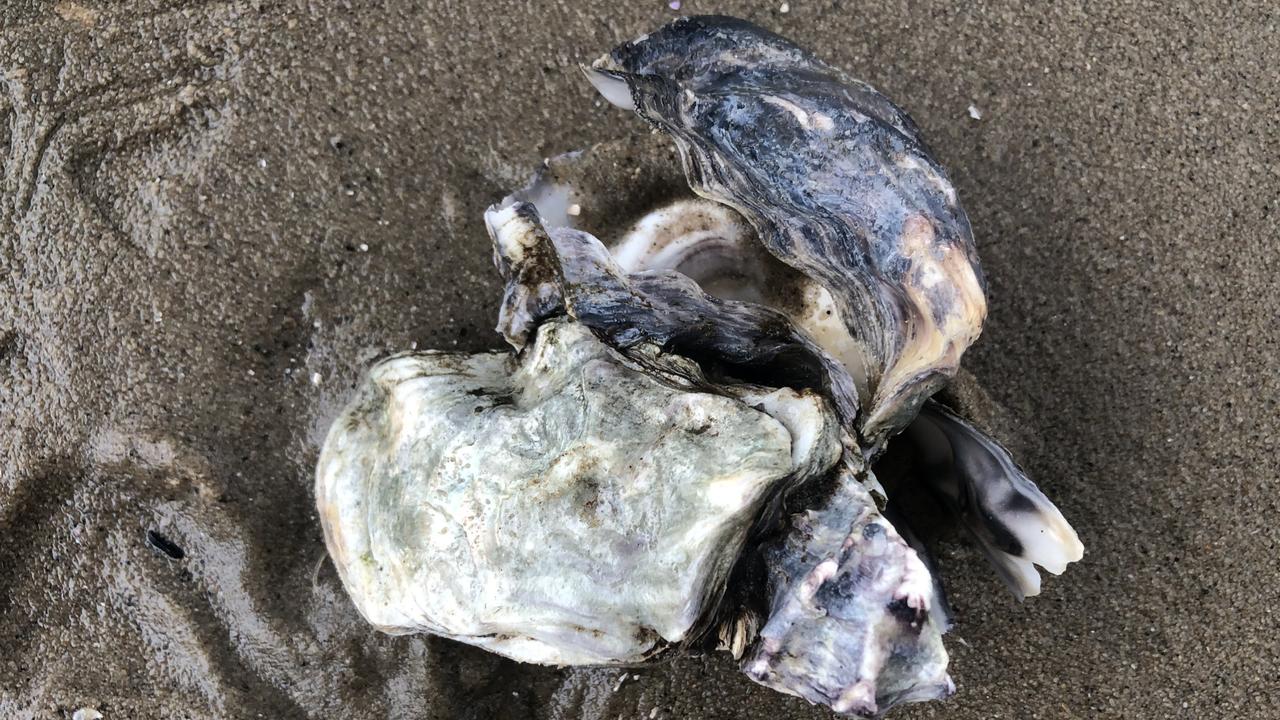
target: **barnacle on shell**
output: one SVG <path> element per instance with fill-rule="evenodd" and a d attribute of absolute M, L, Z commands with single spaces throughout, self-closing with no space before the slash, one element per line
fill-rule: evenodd
<path fill-rule="evenodd" d="M 874 716 L 901 702 L 940 698 L 954 691 L 942 638 L 951 621 L 937 568 L 894 497 L 929 493 L 968 531 L 1018 598 L 1039 592 L 1039 566 L 1057 574 L 1084 552 L 1072 528 L 998 442 L 932 397 L 956 373 L 962 352 L 977 338 L 986 312 L 984 285 L 969 224 L 950 183 L 908 116 L 880 94 L 776 35 L 731 17 L 684 18 L 620 47 L 584 70 L 609 102 L 633 111 L 675 142 L 679 163 L 657 145 L 604 146 L 548 160 L 531 181 L 485 213 L 497 268 L 505 283 L 497 327 L 514 353 L 406 353 L 379 362 L 331 429 L 318 462 L 316 490 L 328 550 L 354 603 L 370 622 L 389 633 L 428 632 L 468 642 L 523 661 L 553 664 L 624 664 L 656 659 L 669 651 L 718 644 L 740 659 L 744 673 L 758 682 L 849 714 Z M 876 474 L 891 459 L 895 477 L 888 494 Z"/>

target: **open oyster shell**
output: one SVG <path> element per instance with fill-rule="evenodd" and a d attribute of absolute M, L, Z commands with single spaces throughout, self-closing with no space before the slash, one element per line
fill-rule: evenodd
<path fill-rule="evenodd" d="M 768 251 L 830 292 L 852 343 L 861 353 L 848 364 L 870 393 L 860 430 L 873 449 L 911 420 L 921 404 L 952 376 L 964 350 L 979 335 L 986 310 L 983 281 L 968 221 L 944 170 L 933 159 L 910 118 L 877 91 L 817 59 L 785 39 L 746 22 L 726 17 L 685 17 L 610 52 L 586 72 L 605 97 L 635 112 L 671 136 L 680 151 L 691 187 L 700 195 L 732 208 L 747 219 Z"/>
<path fill-rule="evenodd" d="M 755 681 L 846 713 L 873 717 L 902 702 L 944 697 L 954 690 L 941 637 L 951 622 L 936 565 L 913 531 L 907 495 L 932 494 L 975 539 L 1017 597 L 1039 592 L 1037 565 L 1056 573 L 1083 554 L 1076 533 L 997 442 L 931 397 L 956 371 L 960 356 L 980 332 L 986 302 L 968 221 L 910 119 L 883 96 L 773 34 L 732 18 L 684 18 L 613 51 L 587 71 L 592 82 L 612 103 L 634 110 L 674 140 L 682 162 L 652 143 L 628 146 L 623 164 L 609 147 L 561 156 L 485 215 L 504 287 L 498 326 L 515 354 L 420 353 L 396 356 L 376 365 L 328 436 L 318 466 L 316 491 L 328 549 L 355 604 L 372 623 L 389 632 L 431 631 L 532 663 L 629 664 L 717 640 Z M 888 493 L 876 478 L 881 467 L 894 476 Z"/>
<path fill-rule="evenodd" d="M 689 278 L 709 294 L 773 308 L 784 315 L 830 357 L 849 368 L 849 336 L 831 325 L 836 313 L 829 293 L 764 250 L 750 225 L 733 210 L 672 186 L 684 178 L 670 166 L 679 158 L 670 153 L 661 136 L 641 135 L 548 159 L 525 187 L 511 195 L 506 202 L 527 202 L 552 208 L 551 217 L 541 221 L 599 235 L 608 248 L 617 272 L 642 274 L 653 270 L 674 271 Z M 970 532 L 1016 597 L 1038 594 L 1040 583 L 1037 565 L 1057 574 L 1083 554 L 1082 546 L 1060 513 L 1027 478 L 997 441 L 957 416 L 952 433 L 961 450 L 952 449 L 953 441 L 928 433 L 938 414 L 956 415 L 932 399 L 894 442 L 914 456 L 911 471 L 914 490 L 936 496 Z M 646 201 L 639 204 L 598 190 L 628 184 Z M 1021 541 L 997 543 L 992 538 L 1022 526 Z M 872 476 L 863 479 L 877 495 L 882 493 Z M 910 536 L 907 518 L 894 521 Z M 576 216 L 562 212 L 569 205 L 578 207 Z M 996 494 L 1009 495 L 1005 502 L 992 499 Z M 1014 490 L 994 490 L 996 485 L 1011 486 Z M 1017 551 L 1012 554 L 1001 551 L 1000 545 Z M 954 469 L 958 462 L 968 470 Z"/>

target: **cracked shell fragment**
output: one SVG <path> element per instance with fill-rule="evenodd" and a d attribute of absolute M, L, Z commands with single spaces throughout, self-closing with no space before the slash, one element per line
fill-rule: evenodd
<path fill-rule="evenodd" d="M 941 602 L 928 569 L 888 521 L 879 514 L 868 492 L 853 478 L 839 477 L 834 491 L 816 507 L 792 518 L 789 535 L 765 549 L 773 596 L 770 617 L 742 668 L 750 678 L 775 689 L 829 706 L 838 713 L 877 715 L 902 702 L 945 698 L 956 690 L 947 672 L 948 657 L 935 611 Z"/>
<path fill-rule="evenodd" d="M 348 592 L 369 622 L 390 633 L 425 631 L 467 641 L 518 660 L 554 664 L 636 663 L 701 631 L 706 608 L 715 606 L 760 507 L 804 468 L 826 470 L 840 453 L 830 409 L 816 394 L 741 388 L 742 399 L 673 385 L 638 369 L 575 322 L 551 321 L 541 324 L 528 351 L 518 358 L 505 354 L 417 353 L 392 357 L 373 367 L 354 401 L 334 424 L 320 458 L 316 490 L 328 547 Z M 812 435 L 803 443 L 794 441 L 789 425 Z"/>

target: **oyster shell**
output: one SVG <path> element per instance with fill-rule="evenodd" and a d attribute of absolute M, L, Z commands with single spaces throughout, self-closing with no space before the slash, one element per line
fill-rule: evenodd
<path fill-rule="evenodd" d="M 783 541 L 767 546 L 765 559 L 775 596 L 758 641 L 742 668 L 756 682 L 830 706 L 835 712 L 874 715 L 904 701 L 935 699 L 948 696 L 956 689 L 947 672 L 948 657 L 940 638 L 944 628 L 930 609 L 940 606 L 932 576 L 915 552 L 877 511 L 863 485 L 854 477 L 841 475 L 831 495 L 818 508 L 790 517 L 790 529 Z"/>
<path fill-rule="evenodd" d="M 622 82 L 628 91 L 622 104 L 670 135 L 679 148 L 691 187 L 701 196 L 732 208 L 747 219 L 768 251 L 830 292 L 853 345 L 861 350 L 856 366 L 871 394 L 858 429 L 873 449 L 904 426 L 954 372 L 965 349 L 979 335 L 986 310 L 984 288 L 969 223 L 944 170 L 933 159 L 911 119 L 875 89 L 826 64 L 781 37 L 738 19 L 722 17 L 685 17 L 633 42 L 622 44 L 586 71 L 607 100 L 622 98 Z"/>
<path fill-rule="evenodd" d="M 587 233 L 564 227 L 547 228 L 532 204 L 515 201 L 506 208 L 490 210 L 485 216 L 495 247 L 495 261 L 507 282 L 497 328 L 515 348 L 523 347 L 529 329 L 543 318 L 565 311 L 622 351 L 641 343 L 647 343 L 712 366 L 739 379 L 762 377 L 786 381 L 793 387 L 821 389 L 848 425 L 858 416 L 858 395 L 846 370 L 781 313 L 764 306 L 717 298 L 704 292 L 692 279 L 681 273 L 656 269 L 630 275 L 624 272 L 599 240 Z"/>
<path fill-rule="evenodd" d="M 684 18 L 613 51 L 586 72 L 605 98 L 640 115 L 676 141 L 685 178 L 671 177 L 665 156 L 645 148 L 650 165 L 623 167 L 596 150 L 551 159 L 529 184 L 485 213 L 497 267 L 505 282 L 497 327 L 516 354 L 415 353 L 376 364 L 325 441 L 315 487 L 328 548 L 352 600 L 370 622 L 391 633 L 431 631 L 522 660 L 555 664 L 633 663 L 718 640 L 759 683 L 853 715 L 874 716 L 901 702 L 944 697 L 954 691 L 942 636 L 951 621 L 936 566 L 876 477 L 887 447 L 895 463 L 893 496 L 934 494 L 974 538 L 1019 598 L 1039 591 L 1038 565 L 1056 574 L 1083 554 L 1076 533 L 997 442 L 929 397 L 953 374 L 986 315 L 983 282 L 966 216 L 910 119 L 880 94 L 771 33 L 730 17 Z"/>
<path fill-rule="evenodd" d="M 752 602 L 723 609 L 725 646 L 740 652 L 752 641 L 743 669 L 756 681 L 848 713 L 871 714 L 902 700 L 944 696 L 953 691 L 936 608 L 941 604 L 933 578 L 921 558 L 881 515 L 870 489 L 880 489 L 849 429 L 858 408 L 840 405 L 841 393 L 852 385 L 846 370 L 779 313 L 762 306 L 713 298 L 682 274 L 658 269 L 625 275 L 599 240 L 580 230 L 546 227 L 532 205 L 512 198 L 509 207 L 490 209 L 486 218 L 494 241 L 497 263 L 508 282 L 498 328 L 518 345 L 525 339 L 516 329 L 535 325 L 537 316 L 562 312 L 588 327 L 640 366 L 705 384 L 702 368 L 712 368 L 719 392 L 737 393 L 739 377 L 768 377 L 789 387 L 818 389 L 834 402 L 843 450 L 836 472 L 822 483 L 814 472 L 791 486 L 805 489 L 807 512 L 787 518 L 788 533 L 763 547 L 768 603 Z M 776 528 L 775 512 L 767 511 L 757 525 Z M 753 631 L 762 616 L 768 619 L 757 635 Z M 691 369 L 688 358 L 701 359 Z"/>
<path fill-rule="evenodd" d="M 379 362 L 330 434 L 318 464 L 317 500 L 332 559 L 363 617 L 386 633 L 428 632 L 470 642 L 521 661 L 556 664 L 634 663 L 695 634 L 706 607 L 715 605 L 761 506 L 784 486 L 826 471 L 839 456 L 838 425 L 827 403 L 817 394 L 739 386 L 732 396 L 705 392 L 646 372 L 603 343 L 581 324 L 557 318 L 540 324 L 528 349 L 518 357 L 507 354 L 412 353 Z"/>
<path fill-rule="evenodd" d="M 1004 447 L 944 406 L 930 401 L 903 435 L 917 453 L 918 476 L 960 520 L 990 560 L 1002 580 L 1019 599 L 1039 594 L 1041 581 L 1037 565 L 1056 575 L 1064 572 L 1068 564 L 1081 559 L 1084 547 L 1062 514 L 1017 465 Z"/>

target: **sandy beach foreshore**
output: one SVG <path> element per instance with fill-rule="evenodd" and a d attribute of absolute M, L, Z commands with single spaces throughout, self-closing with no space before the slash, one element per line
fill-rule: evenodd
<path fill-rule="evenodd" d="M 312 495 L 313 468 L 324 432 L 370 359 L 409 347 L 478 350 L 501 347 L 493 328 L 500 288 L 481 214 L 546 156 L 623 136 L 638 126 L 597 99 L 576 65 L 677 15 L 665 1 L 494 3 L 123 2 L 0 2 L 0 718 L 70 718 L 82 708 L 109 718 L 833 718 L 832 713 L 750 683 L 723 653 L 630 670 L 526 667 L 448 640 L 380 635 L 360 619 L 327 562 Z M 734 13 L 786 35 L 880 89 L 909 111 L 953 179 L 972 223 L 991 293 L 988 326 L 964 363 L 995 402 L 1021 463 L 1074 524 L 1087 548 L 1085 559 L 1023 604 L 1011 599 L 964 536 L 944 534 L 938 546 L 958 624 L 948 637 L 955 698 L 896 710 L 892 718 L 1272 718 L 1280 716 L 1280 485 L 1280 292 L 1280 163 L 1280 13 L 1268 3 L 923 4 L 684 2 L 680 13 Z"/>

